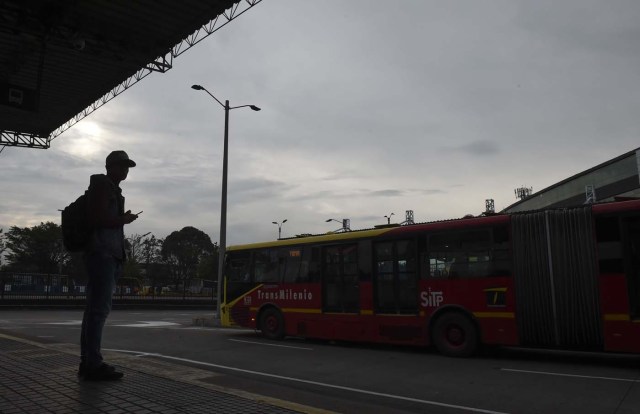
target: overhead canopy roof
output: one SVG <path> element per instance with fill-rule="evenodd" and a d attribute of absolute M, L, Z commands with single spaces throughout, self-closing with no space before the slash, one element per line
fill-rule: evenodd
<path fill-rule="evenodd" d="M 510 213 L 550 208 L 571 207 L 596 202 L 630 198 L 638 198 L 640 194 L 640 148 L 635 149 L 589 169 L 574 175 L 535 193 L 529 195 L 527 191 L 521 191 L 520 200 L 501 211 Z"/>
<path fill-rule="evenodd" d="M 76 122 L 154 71 L 165 72 L 171 68 L 176 57 L 262 0 L 81 0 L 1 0 L 0 5 L 0 145 L 47 148 L 51 140 Z"/>

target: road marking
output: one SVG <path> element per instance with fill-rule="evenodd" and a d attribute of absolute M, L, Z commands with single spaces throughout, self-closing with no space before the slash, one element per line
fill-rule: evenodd
<path fill-rule="evenodd" d="M 555 376 L 570 377 L 588 379 L 594 379 L 614 381 L 618 381 L 638 383 L 640 380 L 636 379 L 630 379 L 611 377 L 581 375 L 561 373 L 540 371 L 524 370 L 515 369 L 501 368 L 502 371 L 514 372 L 534 374 L 543 375 Z"/>
<path fill-rule="evenodd" d="M 161 321 L 139 321 L 138 323 L 116 324 L 110 326 L 125 327 L 133 327 L 144 328 L 163 327 L 180 325 L 181 324 L 171 322 Z"/>
<path fill-rule="evenodd" d="M 313 348 L 306 348 L 302 347 L 290 346 L 274 344 L 266 343 L 262 342 L 252 341 L 233 339 L 228 339 L 229 341 L 245 343 L 259 345 L 277 347 L 288 348 L 304 350 L 313 350 Z"/>
<path fill-rule="evenodd" d="M 227 332 L 233 332 L 238 333 L 240 329 L 236 328 L 223 328 L 217 327 L 197 326 L 185 326 L 180 329 L 187 330 L 195 330 L 206 331 Z"/>
<path fill-rule="evenodd" d="M 58 322 L 54 322 L 42 323 L 40 324 L 49 325 L 80 325 L 82 324 L 82 320 L 72 320 L 74 321 Z"/>
<path fill-rule="evenodd" d="M 150 353 L 137 351 L 116 349 L 104 349 L 110 351 L 134 354 L 136 356 L 149 356 L 199 365 L 233 371 L 245 373 L 288 381 L 308 384 L 316 386 L 335 389 L 386 398 L 405 401 L 422 404 L 443 407 L 477 413 L 492 414 L 506 414 L 508 413 L 478 408 L 419 399 L 396 395 L 337 385 L 279 375 L 227 366 L 165 355 L 156 353 Z"/>
<path fill-rule="evenodd" d="M 153 356 L 162 357 L 162 355 L 160 354 L 143 352 L 139 351 L 135 351 L 118 349 L 102 348 L 103 349 L 107 351 L 118 352 L 132 354 L 137 357 L 148 356 Z"/>

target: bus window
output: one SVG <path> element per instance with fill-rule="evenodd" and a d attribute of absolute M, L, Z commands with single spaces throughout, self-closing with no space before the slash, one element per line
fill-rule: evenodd
<path fill-rule="evenodd" d="M 305 257 L 310 257 L 308 264 L 308 272 L 307 277 L 309 282 L 319 282 L 321 279 L 321 249 L 318 247 L 305 247 Z"/>
<path fill-rule="evenodd" d="M 394 274 L 393 245 L 392 241 L 383 243 L 376 243 L 374 248 L 375 252 L 376 273 L 375 274 L 376 286 L 377 311 L 381 313 L 396 312 L 396 305 L 394 287 Z"/>
<path fill-rule="evenodd" d="M 429 275 L 432 277 L 448 277 L 448 271 L 450 263 L 447 258 L 444 254 L 437 255 L 433 254 L 428 258 L 429 264 Z"/>
<path fill-rule="evenodd" d="M 626 265 L 627 281 L 629 291 L 630 311 L 631 315 L 636 319 L 640 314 L 640 217 L 628 217 L 622 220 L 624 228 L 625 236 L 625 246 L 627 261 Z"/>
<path fill-rule="evenodd" d="M 223 285 L 226 289 L 226 293 L 225 297 L 228 303 L 247 291 L 251 285 L 251 275 L 250 271 L 251 255 L 251 251 L 231 251 L 226 253 L 225 276 L 227 279 L 227 283 Z"/>
<path fill-rule="evenodd" d="M 324 263 L 323 290 L 324 310 L 331 312 L 347 312 L 354 313 L 359 311 L 359 286 L 357 252 L 357 244 L 328 247 L 324 249 Z"/>
<path fill-rule="evenodd" d="M 507 226 L 499 226 L 493 228 L 493 234 L 492 255 L 493 275 L 498 276 L 509 276 L 512 274 L 511 270 L 512 266 L 511 251 L 509 231 Z"/>
<path fill-rule="evenodd" d="M 415 243 L 411 240 L 396 241 L 397 284 L 397 296 L 396 300 L 399 313 L 413 313 L 417 312 L 418 302 L 418 282 L 417 277 Z"/>
<path fill-rule="evenodd" d="M 308 258 L 306 257 L 304 249 L 299 247 L 295 248 L 284 249 L 284 283 L 301 283 L 308 282 L 309 276 L 309 267 Z"/>
<path fill-rule="evenodd" d="M 278 255 L 278 251 L 274 249 L 269 250 L 264 250 L 255 252 L 254 275 L 255 281 L 259 283 L 275 283 L 280 281 L 280 266 Z"/>
<path fill-rule="evenodd" d="M 429 269 L 431 277 L 468 278 L 476 277 L 503 276 L 511 274 L 511 263 L 508 231 L 506 227 L 498 227 L 494 229 L 483 229 L 436 234 L 429 236 Z"/>
<path fill-rule="evenodd" d="M 601 273 L 624 273 L 623 247 L 619 221 L 618 217 L 600 217 L 596 219 L 596 235 L 598 254 L 599 268 Z"/>
<path fill-rule="evenodd" d="M 231 282 L 250 282 L 250 252 L 237 251 L 239 252 L 229 252 L 227 257 L 226 272 L 227 279 Z"/>

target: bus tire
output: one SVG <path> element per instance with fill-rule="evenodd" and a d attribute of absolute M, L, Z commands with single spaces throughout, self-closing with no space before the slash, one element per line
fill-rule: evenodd
<path fill-rule="evenodd" d="M 479 342 L 478 330 L 473 322 L 465 315 L 459 312 L 448 312 L 436 318 L 432 330 L 432 337 L 433 343 L 438 351 L 442 354 L 451 357 L 467 357 L 472 355 L 478 350 Z"/>
<path fill-rule="evenodd" d="M 284 318 L 281 312 L 274 308 L 270 307 L 263 311 L 260 318 L 260 328 L 263 335 L 265 337 L 272 340 L 278 340 L 283 338 L 285 333 Z"/>

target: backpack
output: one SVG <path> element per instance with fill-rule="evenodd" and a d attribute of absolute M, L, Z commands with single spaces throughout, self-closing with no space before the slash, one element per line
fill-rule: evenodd
<path fill-rule="evenodd" d="M 61 225 L 63 237 L 63 243 L 66 249 L 71 252 L 83 251 L 88 244 L 91 234 L 93 229 L 89 226 L 87 214 L 88 206 L 88 189 L 83 195 L 62 210 L 61 217 Z"/>

